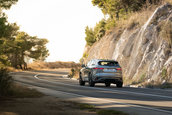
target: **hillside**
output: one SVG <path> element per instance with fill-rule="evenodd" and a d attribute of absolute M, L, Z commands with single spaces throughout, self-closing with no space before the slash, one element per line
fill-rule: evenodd
<path fill-rule="evenodd" d="M 87 62 L 92 59 L 96 58 L 103 59 L 111 59 L 119 61 L 119 62 L 122 67 L 123 71 L 124 83 L 127 84 L 136 84 L 145 83 L 160 84 L 168 82 L 172 82 L 172 5 L 168 4 L 164 4 L 155 9 L 151 14 L 146 21 L 140 22 L 133 21 L 133 22 L 128 24 L 125 28 L 115 28 L 108 32 L 98 41 L 91 46 L 86 45 L 85 49 L 84 54 L 87 54 L 87 58 L 84 61 Z M 139 19 L 145 18 L 144 12 L 138 13 L 136 18 L 141 18 Z M 138 23 L 144 23 L 141 27 Z"/>

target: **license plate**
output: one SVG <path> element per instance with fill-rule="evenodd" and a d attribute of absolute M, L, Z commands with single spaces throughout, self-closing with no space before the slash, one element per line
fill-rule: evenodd
<path fill-rule="evenodd" d="M 116 72 L 116 69 L 104 69 L 104 72 Z"/>

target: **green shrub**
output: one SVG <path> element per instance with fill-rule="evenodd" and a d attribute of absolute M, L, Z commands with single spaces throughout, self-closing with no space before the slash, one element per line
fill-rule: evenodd
<path fill-rule="evenodd" d="M 80 69 L 79 67 L 75 67 L 71 69 L 69 74 L 69 78 L 78 78 L 79 77 L 79 73 Z"/>
<path fill-rule="evenodd" d="M 105 35 L 106 29 L 105 31 L 106 20 L 105 19 L 101 19 L 103 20 L 99 21 L 99 23 L 97 23 L 94 29 L 94 30 L 96 41 L 98 41 Z"/>
<path fill-rule="evenodd" d="M 7 95 L 13 80 L 11 76 L 9 76 L 9 74 L 7 73 L 9 73 L 7 69 L 5 68 L 0 68 L 0 96 Z"/>
<path fill-rule="evenodd" d="M 167 80 L 167 76 L 168 78 L 167 73 L 167 69 L 165 68 L 163 68 L 161 75 L 163 79 Z"/>
<path fill-rule="evenodd" d="M 86 37 L 85 38 L 85 39 L 87 43 L 87 45 L 92 46 L 96 41 L 94 30 L 91 28 L 90 28 L 87 26 L 85 30 Z"/>
<path fill-rule="evenodd" d="M 108 30 L 109 30 L 115 27 L 116 25 L 116 23 L 114 19 L 108 18 L 106 22 L 105 29 Z"/>
<path fill-rule="evenodd" d="M 92 110 L 93 111 L 94 110 L 95 112 L 96 109 L 94 105 L 84 104 L 79 104 L 80 109 L 83 110 L 87 109 L 88 110 Z"/>
<path fill-rule="evenodd" d="M 85 58 L 87 58 L 88 57 L 88 53 L 84 53 L 83 56 Z"/>
<path fill-rule="evenodd" d="M 144 74 L 146 73 L 142 74 L 138 82 L 141 83 L 145 81 L 146 74 Z"/>
<path fill-rule="evenodd" d="M 94 28 L 89 28 L 88 25 L 85 29 L 85 33 L 86 35 L 85 39 L 87 43 L 87 45 L 91 46 L 97 41 L 98 41 L 105 35 L 106 29 L 105 30 L 106 23 L 105 19 L 101 19 L 103 20 L 99 21 L 99 24 L 98 22 Z"/>

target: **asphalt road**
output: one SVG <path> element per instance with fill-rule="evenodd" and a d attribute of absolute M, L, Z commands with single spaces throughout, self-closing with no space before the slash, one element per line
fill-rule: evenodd
<path fill-rule="evenodd" d="M 69 79 L 63 76 L 68 74 L 68 70 L 60 69 L 62 70 L 56 70 L 28 72 L 22 72 L 12 73 L 10 74 L 14 77 L 15 81 L 19 82 L 32 88 L 35 88 L 45 94 L 61 98 L 67 100 L 83 103 L 93 104 L 94 105 L 101 108 L 112 109 L 123 111 L 132 115 L 172 115 L 172 90 L 155 89 L 133 88 L 128 87 L 118 88 L 114 85 L 110 87 L 105 87 L 105 85 L 100 84 L 96 84 L 95 87 L 89 87 L 87 83 L 86 86 L 79 86 L 79 84 L 77 80 L 75 80 Z"/>

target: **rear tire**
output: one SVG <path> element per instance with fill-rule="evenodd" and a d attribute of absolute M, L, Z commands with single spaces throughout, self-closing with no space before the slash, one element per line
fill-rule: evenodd
<path fill-rule="evenodd" d="M 94 87 L 95 85 L 95 84 L 92 79 L 91 74 L 89 74 L 89 85 L 90 87 Z"/>
<path fill-rule="evenodd" d="M 83 81 L 81 75 L 79 79 L 79 83 L 82 87 L 83 86 L 85 85 L 85 81 Z"/>
<path fill-rule="evenodd" d="M 110 87 L 111 83 L 105 83 L 106 88 L 107 87 Z"/>
<path fill-rule="evenodd" d="M 120 82 L 115 85 L 119 88 L 122 88 L 123 84 L 124 83 Z"/>

